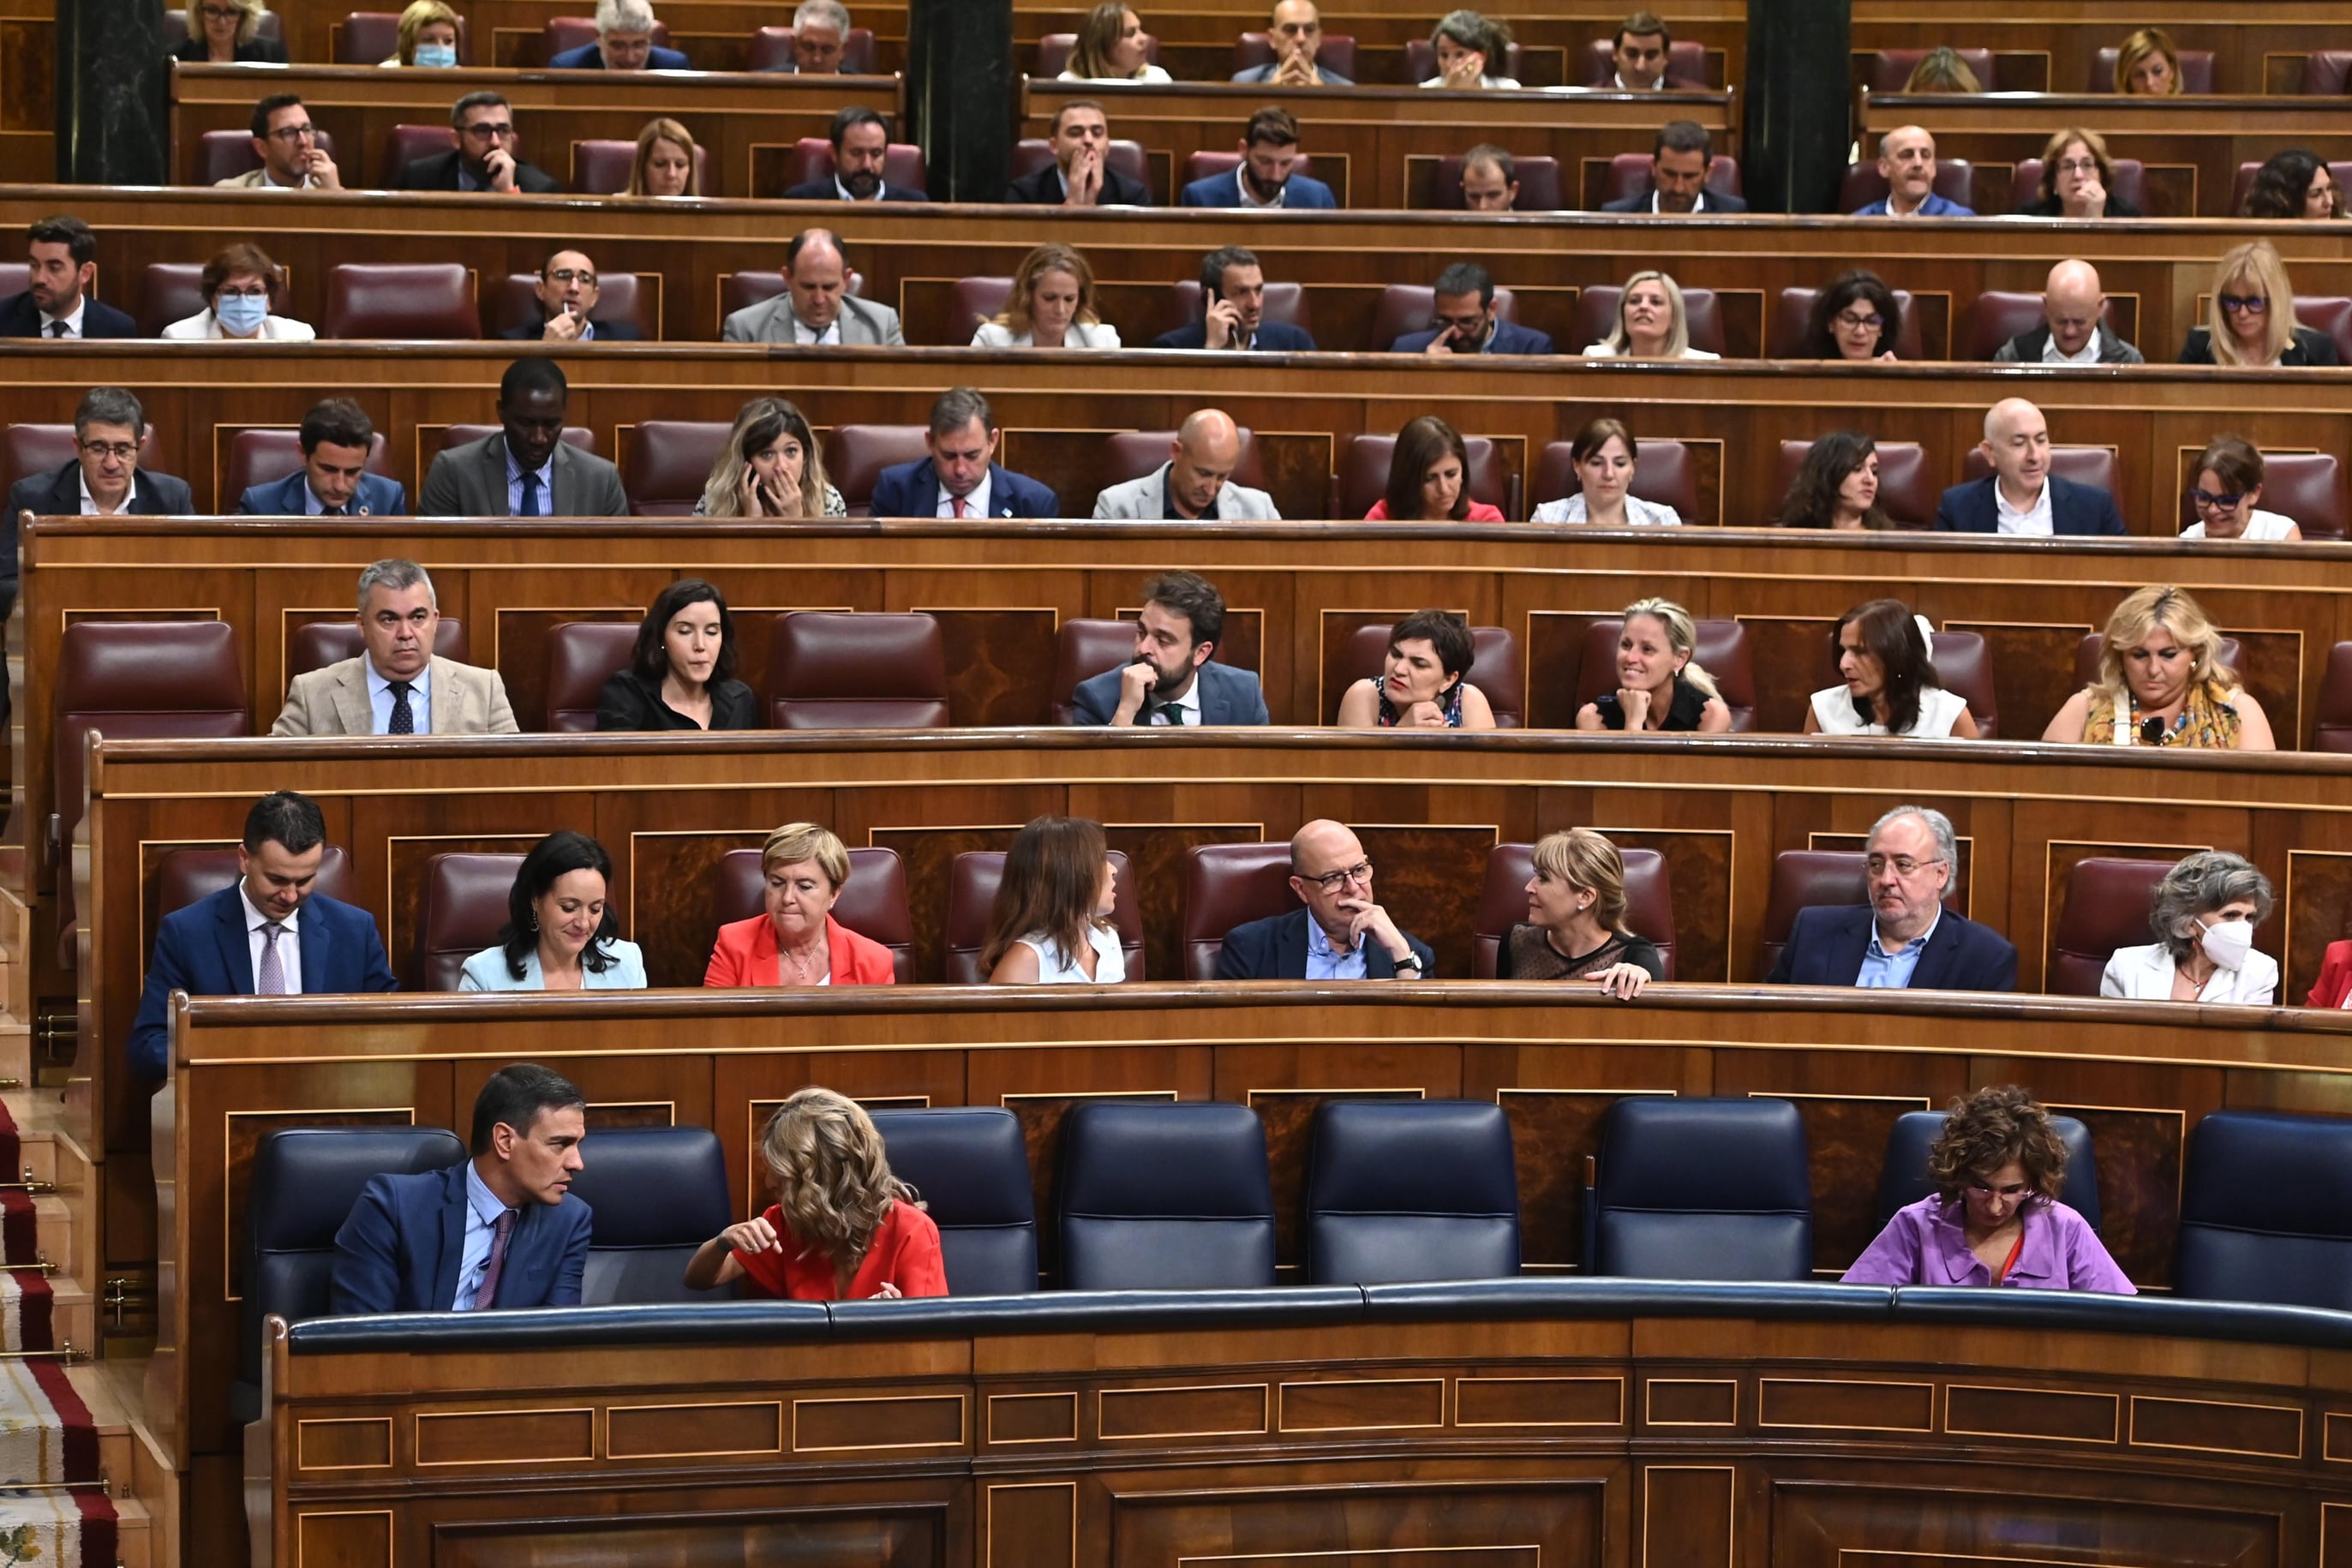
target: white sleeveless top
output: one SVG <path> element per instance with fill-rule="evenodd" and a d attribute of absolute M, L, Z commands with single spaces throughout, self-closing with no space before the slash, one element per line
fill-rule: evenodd
<path fill-rule="evenodd" d="M 2239 538 L 2250 542 L 2278 542 L 2285 539 L 2293 521 L 2284 515 L 2257 509 L 2249 517 L 2245 529 Z M 2185 539 L 2203 540 L 2209 536 L 2202 520 L 2190 524 L 2179 537 Z"/>
<path fill-rule="evenodd" d="M 1076 963 L 1061 963 L 1054 942 L 1041 934 L 1024 935 L 1018 941 L 1036 953 L 1039 968 L 1037 984 L 1117 984 L 1125 980 L 1123 952 L 1118 932 L 1089 925 L 1088 941 L 1097 958 L 1096 973 L 1090 978 Z"/>
<path fill-rule="evenodd" d="M 1874 722 L 1865 725 L 1859 722 L 1859 712 L 1847 687 L 1840 685 L 1812 694 L 1811 710 L 1820 733 L 1841 735 L 1884 736 L 1890 733 L 1884 725 Z M 1919 715 L 1912 727 L 1903 733 L 1908 738 L 1948 738 L 1966 704 L 1961 697 L 1942 689 L 1927 688 L 1919 692 Z"/>

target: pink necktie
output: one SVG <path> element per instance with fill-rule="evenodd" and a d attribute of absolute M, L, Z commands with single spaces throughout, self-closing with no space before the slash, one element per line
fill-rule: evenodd
<path fill-rule="evenodd" d="M 965 519 L 969 514 L 966 498 L 959 497 L 951 497 L 952 515 L 958 519 Z"/>
<path fill-rule="evenodd" d="M 473 1306 L 478 1310 L 492 1309 L 517 1212 L 511 1209 L 502 1210 L 496 1223 L 493 1241 Z"/>

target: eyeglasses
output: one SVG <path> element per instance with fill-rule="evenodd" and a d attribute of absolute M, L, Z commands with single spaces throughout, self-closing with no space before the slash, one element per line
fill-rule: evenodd
<path fill-rule="evenodd" d="M 2186 491 L 2186 496 L 2191 502 L 2216 510 L 2227 511 L 2236 510 L 2245 498 L 2244 493 L 2217 494 L 2203 492 L 2201 489 L 2192 488 Z"/>
<path fill-rule="evenodd" d="M 1370 882 L 1373 870 L 1372 863 L 1367 858 L 1351 867 L 1307 879 L 1318 884 L 1327 894 L 1339 892 L 1344 885 L 1352 881 Z"/>
<path fill-rule="evenodd" d="M 249 298 L 268 299 L 270 291 L 267 284 L 257 284 L 243 287 L 232 287 L 225 285 L 216 290 L 215 298 Z"/>
<path fill-rule="evenodd" d="M 1987 1199 L 1996 1196 L 2008 1199 L 2019 1199 L 2029 1195 L 2033 1191 L 2030 1184 L 2021 1183 L 1996 1188 L 1971 1184 L 1966 1189 L 1969 1194 Z"/>
<path fill-rule="evenodd" d="M 119 460 L 129 460 L 136 458 L 138 447 L 134 443 L 118 442 L 90 441 L 84 440 L 79 443 L 82 451 L 100 458 L 110 458 Z"/>
<path fill-rule="evenodd" d="M 1865 867 L 1867 873 L 1873 877 L 1879 876 L 1891 868 L 1899 877 L 1907 879 L 1918 873 L 1924 867 L 1947 863 L 1940 858 L 1922 860 L 1907 856 L 1890 857 L 1874 853 L 1866 857 Z"/>
<path fill-rule="evenodd" d="M 598 282 L 598 276 L 594 271 L 585 269 L 556 268 L 546 275 L 550 281 L 567 284 L 576 282 L 584 287 L 594 287 Z"/>
<path fill-rule="evenodd" d="M 2265 296 L 2241 296 L 2224 293 L 2219 296 L 2218 302 L 2221 309 L 2229 312 L 2262 312 L 2267 310 L 2270 302 Z"/>
<path fill-rule="evenodd" d="M 2085 158 L 2062 161 L 2055 166 L 2058 174 L 2089 175 L 2100 173 L 2100 166 L 2095 160 Z"/>
<path fill-rule="evenodd" d="M 1836 318 L 1837 324 L 1841 327 L 1856 331 L 1877 331 L 1883 329 L 1885 318 L 1876 313 L 1858 316 L 1846 311 Z"/>
<path fill-rule="evenodd" d="M 241 19 L 245 14 L 243 8 L 233 5 L 207 5 L 201 7 L 201 14 L 206 20 L 220 21 Z"/>
<path fill-rule="evenodd" d="M 268 137 L 290 143 L 308 138 L 315 137 L 317 132 L 314 125 L 307 121 L 301 124 L 283 126 L 266 132 Z"/>
<path fill-rule="evenodd" d="M 492 122 L 474 122 L 463 128 L 466 135 L 478 139 L 501 139 L 514 134 L 514 126 L 510 121 Z"/>

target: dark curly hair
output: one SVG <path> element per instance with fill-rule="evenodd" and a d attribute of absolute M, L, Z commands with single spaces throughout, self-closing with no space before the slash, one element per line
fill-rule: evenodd
<path fill-rule="evenodd" d="M 2012 1085 L 1987 1087 L 1951 1103 L 1944 1127 L 1928 1154 L 1928 1173 L 1944 1203 L 1958 1201 L 1965 1188 L 2013 1162 L 2023 1167 L 2035 1201 L 2045 1205 L 2060 1198 L 2066 1172 L 2067 1152 L 2048 1112 L 2025 1089 Z"/>
<path fill-rule="evenodd" d="M 1861 432 L 1840 429 L 1818 438 L 1808 450 L 1804 461 L 1783 499 L 1778 521 L 1779 526 L 1825 529 L 1832 527 L 1842 486 L 1877 450 L 1874 438 Z M 1864 530 L 1882 531 L 1895 527 L 1892 520 L 1875 500 L 1862 518 Z"/>
<path fill-rule="evenodd" d="M 2252 218 L 2302 219 L 2305 216 L 2305 200 L 2308 189 L 2326 163 L 2315 154 L 2305 149 L 2291 149 L 2273 155 L 2259 167 L 2249 189 L 2242 215 Z M 2336 216 L 2341 216 L 2341 197 L 2336 198 Z"/>

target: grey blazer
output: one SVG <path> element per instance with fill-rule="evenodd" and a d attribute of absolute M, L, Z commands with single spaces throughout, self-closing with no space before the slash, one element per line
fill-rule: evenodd
<path fill-rule="evenodd" d="M 729 315 L 722 325 L 722 342 L 792 345 L 794 341 L 790 297 L 788 292 Z M 899 317 L 893 309 L 855 297 L 844 297 L 839 319 L 842 345 L 906 346 Z"/>
<path fill-rule="evenodd" d="M 417 500 L 418 515 L 503 519 L 510 515 L 507 475 L 507 454 L 503 431 L 436 455 Z M 551 496 L 547 504 L 547 515 L 557 517 L 628 517 L 631 508 L 614 464 L 560 441 L 552 459 Z"/>
<path fill-rule="evenodd" d="M 1171 465 L 1164 462 L 1155 473 L 1104 489 L 1097 497 L 1093 515 L 1097 520 L 1157 521 L 1169 517 L 1165 485 Z M 1268 493 L 1229 481 L 1221 489 L 1216 505 L 1216 518 L 1221 521 L 1279 521 L 1280 515 Z"/>
<path fill-rule="evenodd" d="M 373 713 L 366 684 L 364 654 L 295 677 L 284 708 L 271 729 L 272 736 L 373 735 Z M 431 658 L 428 672 L 431 732 L 437 735 L 519 733 L 519 729 L 499 672 L 436 657 Z"/>

